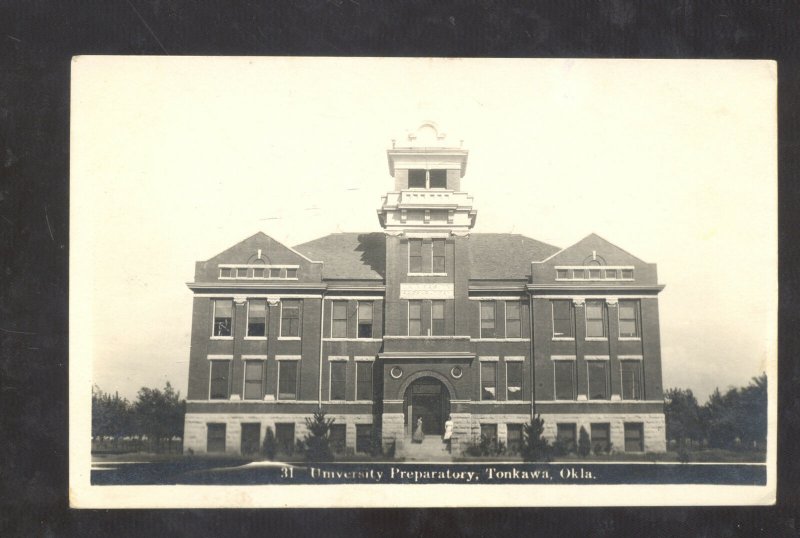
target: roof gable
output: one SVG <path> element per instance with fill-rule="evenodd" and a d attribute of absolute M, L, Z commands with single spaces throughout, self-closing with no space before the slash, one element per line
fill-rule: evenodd
<path fill-rule="evenodd" d="M 262 260 L 268 264 L 303 264 L 315 261 L 291 248 L 286 246 L 262 232 L 259 232 L 207 260 L 210 263 L 239 263 L 244 264 L 258 260 L 260 250 Z"/>
<path fill-rule="evenodd" d="M 593 232 L 576 243 L 555 253 L 540 262 L 555 265 L 585 265 L 595 258 L 599 258 L 603 265 L 641 265 L 647 263 L 596 234 Z"/>

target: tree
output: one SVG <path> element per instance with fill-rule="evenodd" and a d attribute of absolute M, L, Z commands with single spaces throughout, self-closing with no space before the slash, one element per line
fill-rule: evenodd
<path fill-rule="evenodd" d="M 134 431 L 131 406 L 127 399 L 121 398 L 117 393 L 113 396 L 104 392 L 97 386 L 93 386 L 92 391 L 92 438 L 98 440 L 111 437 L 116 445 L 121 438 L 131 435 Z"/>
<path fill-rule="evenodd" d="M 263 443 L 262 450 L 263 454 L 270 460 L 274 460 L 277 452 L 277 441 L 274 434 L 272 427 L 267 427 Z"/>
<path fill-rule="evenodd" d="M 587 431 L 584 426 L 581 426 L 579 433 L 578 452 L 581 457 L 587 457 L 591 450 L 591 445 L 589 435 Z"/>
<path fill-rule="evenodd" d="M 666 434 L 668 440 L 675 440 L 679 448 L 684 448 L 687 440 L 698 442 L 702 439 L 703 433 L 700 418 L 700 408 L 695 397 L 690 389 L 673 388 L 668 390 L 665 396 Z"/>
<path fill-rule="evenodd" d="M 535 462 L 550 461 L 551 457 L 551 448 L 547 440 L 542 437 L 544 429 L 544 421 L 538 414 L 534 417 L 532 417 L 530 423 L 523 425 L 523 441 L 521 449 L 521 454 L 524 461 Z"/>
<path fill-rule="evenodd" d="M 330 446 L 329 439 L 330 426 L 334 423 L 334 419 L 327 419 L 325 411 L 321 407 L 316 410 L 311 418 L 306 418 L 305 421 L 308 431 L 302 443 L 306 461 L 311 462 L 324 462 L 333 461 L 333 453 Z"/>
<path fill-rule="evenodd" d="M 170 440 L 174 437 L 182 437 L 183 423 L 185 412 L 185 401 L 180 399 L 180 393 L 175 391 L 168 381 L 163 391 L 144 387 L 140 389 L 133 407 L 138 431 L 147 436 L 151 443 L 151 447 L 157 451 L 161 451 L 161 444 L 164 439 L 168 439 L 168 450 L 172 450 Z"/>

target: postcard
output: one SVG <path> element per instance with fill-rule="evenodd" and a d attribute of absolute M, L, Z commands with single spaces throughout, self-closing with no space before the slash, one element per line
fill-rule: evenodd
<path fill-rule="evenodd" d="M 649 505 L 762 505 L 775 503 L 777 418 L 777 68 L 772 61 L 543 59 L 77 56 L 72 64 L 70 208 L 70 503 L 75 508 L 623 506 Z"/>

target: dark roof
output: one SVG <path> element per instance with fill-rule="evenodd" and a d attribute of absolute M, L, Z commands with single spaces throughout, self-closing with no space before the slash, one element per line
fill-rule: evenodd
<path fill-rule="evenodd" d="M 383 279 L 385 275 L 385 236 L 381 231 L 370 233 L 334 233 L 294 247 L 294 249 L 313 260 L 323 262 L 323 278 L 336 279 Z M 559 251 L 558 248 L 518 234 L 488 233 L 473 233 L 469 235 L 470 261 L 470 279 L 526 279 L 530 274 L 530 262 L 540 261 Z"/>
<path fill-rule="evenodd" d="M 344 279 L 383 279 L 385 274 L 385 235 L 381 232 L 373 233 L 334 233 L 294 247 L 294 249 L 315 261 L 323 261 L 323 278 Z"/>
<path fill-rule="evenodd" d="M 470 253 L 470 279 L 520 279 L 527 278 L 531 272 L 530 263 L 534 261 L 540 261 L 559 251 L 557 247 L 544 243 L 519 234 L 495 233 L 473 233 L 469 235 Z"/>

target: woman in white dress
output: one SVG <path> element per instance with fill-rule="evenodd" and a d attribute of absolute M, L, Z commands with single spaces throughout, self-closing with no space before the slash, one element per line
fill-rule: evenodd
<path fill-rule="evenodd" d="M 452 417 L 448 415 L 448 418 L 444 426 L 443 443 L 444 442 L 449 453 L 451 450 L 451 445 L 453 428 L 453 424 Z"/>
<path fill-rule="evenodd" d="M 413 433 L 412 441 L 416 443 L 422 443 L 424 439 L 423 422 L 422 417 L 419 417 L 416 423 L 416 427 Z"/>

